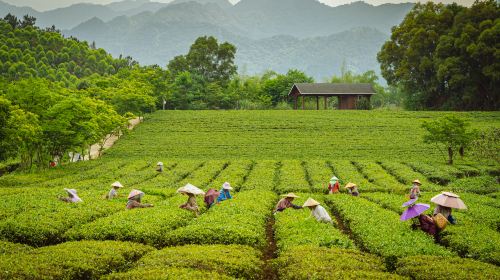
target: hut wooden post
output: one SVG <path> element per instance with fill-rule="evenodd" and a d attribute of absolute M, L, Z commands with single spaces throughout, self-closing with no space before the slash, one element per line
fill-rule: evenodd
<path fill-rule="evenodd" d="M 327 107 L 327 98 L 328 98 L 325 94 L 324 99 L 324 108 L 326 111 Z"/>
<path fill-rule="evenodd" d="M 304 95 L 302 95 L 302 110 L 306 109 L 305 108 Z"/>
<path fill-rule="evenodd" d="M 316 101 L 317 105 L 316 103 L 317 107 L 316 105 L 318 111 L 319 109 L 319 96 L 316 96 Z"/>

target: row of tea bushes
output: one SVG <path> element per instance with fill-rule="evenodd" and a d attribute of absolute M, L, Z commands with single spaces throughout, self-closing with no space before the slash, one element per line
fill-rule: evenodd
<path fill-rule="evenodd" d="M 304 166 L 307 172 L 307 178 L 309 182 L 310 186 L 312 192 L 317 193 L 328 193 L 328 185 L 330 178 L 334 175 L 330 167 L 328 162 L 319 160 L 309 160 L 304 162 Z"/>
<path fill-rule="evenodd" d="M 248 175 L 244 184 L 239 190 L 241 191 L 256 190 L 262 190 L 271 191 L 275 188 L 276 174 L 276 169 L 280 166 L 280 162 L 266 160 L 256 162 L 251 171 Z"/>
<path fill-rule="evenodd" d="M 98 279 L 103 275 L 118 271 L 123 271 L 128 269 L 139 259 L 154 248 L 145 245 L 127 242 L 109 241 L 80 241 L 64 243 L 53 246 L 49 246 L 17 253 L 14 255 L 0 255 L 0 279 L 24 279 L 28 280 L 37 279 Z M 1 242 L 0 246 L 5 246 Z"/>
<path fill-rule="evenodd" d="M 262 279 L 262 269 L 261 252 L 248 246 L 238 245 L 189 245 L 177 247 L 170 247 L 150 253 L 139 260 L 134 268 L 126 272 L 110 274 L 103 279 L 194 279 L 224 279 Z"/>
<path fill-rule="evenodd" d="M 407 192 L 408 188 L 397 180 L 391 175 L 384 170 L 381 166 L 373 162 L 367 161 L 357 161 L 353 163 L 361 172 L 366 178 L 369 178 L 369 181 L 379 186 L 383 186 L 387 192 L 392 192 L 403 193 Z"/>
<path fill-rule="evenodd" d="M 361 191 L 365 192 L 382 191 L 386 191 L 386 187 L 376 185 L 371 182 L 363 176 L 351 162 L 343 160 L 336 160 L 331 162 L 334 171 L 334 175 L 339 178 L 341 185 L 341 190 L 349 182 L 356 183 Z"/>
<path fill-rule="evenodd" d="M 284 194 L 290 192 L 310 192 L 311 190 L 309 183 L 306 179 L 306 174 L 305 169 L 302 162 L 298 160 L 288 160 L 286 161 L 282 161 L 282 164 L 279 175 L 280 177 L 280 181 L 278 185 L 273 189 L 279 194 Z"/>
<path fill-rule="evenodd" d="M 165 245 L 202 244 L 237 244 L 250 245 L 258 247 L 264 247 L 266 243 L 264 231 L 265 225 L 276 200 L 276 195 L 268 191 L 259 191 L 258 190 L 241 192 L 233 195 L 233 199 L 225 201 L 211 207 L 208 211 L 197 218 L 192 220 L 185 226 L 169 232 L 165 237 Z"/>
<path fill-rule="evenodd" d="M 276 213 L 274 226 L 276 243 L 279 253 L 293 249 L 293 247 L 301 245 L 307 245 L 330 248 L 330 247 L 351 249 L 355 247 L 354 243 L 350 240 L 348 236 L 342 233 L 335 221 L 335 217 L 331 215 L 333 220 L 332 223 L 320 223 L 311 215 L 310 210 L 307 208 L 297 210 L 291 209 Z M 312 197 L 323 205 L 321 195 L 314 195 L 303 193 L 299 193 L 300 198 L 294 200 L 294 204 L 302 205 L 308 197 Z M 328 211 L 328 207 L 324 208 Z"/>

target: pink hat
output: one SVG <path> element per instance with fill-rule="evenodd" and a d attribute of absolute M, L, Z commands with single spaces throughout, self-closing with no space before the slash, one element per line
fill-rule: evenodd
<path fill-rule="evenodd" d="M 129 199 L 133 198 L 139 195 L 140 196 L 142 197 L 144 194 L 145 193 L 139 190 L 132 190 L 129 195 L 128 198 Z"/>

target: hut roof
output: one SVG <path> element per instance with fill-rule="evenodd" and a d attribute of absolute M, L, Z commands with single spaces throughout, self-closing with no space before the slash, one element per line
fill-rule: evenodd
<path fill-rule="evenodd" d="M 299 91 L 301 95 L 364 95 L 371 95 L 376 94 L 371 84 L 367 83 L 358 83 L 354 84 L 340 83 L 296 83 L 290 91 L 289 96 L 293 92 L 295 87 Z"/>

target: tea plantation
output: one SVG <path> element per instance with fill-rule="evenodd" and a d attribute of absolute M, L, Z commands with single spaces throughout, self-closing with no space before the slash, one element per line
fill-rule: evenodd
<path fill-rule="evenodd" d="M 445 158 L 434 146 L 423 144 L 421 121 L 445 114 L 436 112 L 288 111 L 167 111 L 154 113 L 146 121 L 120 140 L 98 160 L 68 164 L 42 172 L 9 174 L 0 178 L 0 279 L 500 279 L 500 166 L 476 162 L 469 158 L 459 159 L 453 166 L 445 165 Z M 412 180 L 417 178 L 423 183 L 420 202 L 429 203 L 430 198 L 444 190 L 458 193 L 469 209 L 454 212 L 459 224 L 446 227 L 439 242 L 423 232 L 411 229 L 411 223 L 398 220 Z M 177 207 L 187 199 L 174 191 L 189 182 L 203 189 L 219 188 L 226 180 L 234 187 L 233 199 L 206 210 L 202 197 L 197 198 L 202 213 L 198 216 Z M 299 194 L 296 204 L 302 204 L 309 196 L 320 201 L 334 220 L 333 224 L 318 223 L 311 217 L 308 209 L 286 211 L 273 215 L 272 211 L 281 194 L 289 192 Z M 341 183 L 354 182 L 360 186 L 360 197 L 353 197 L 346 194 L 326 195 L 328 179 L 333 175 L 340 177 Z M 477 130 L 500 126 L 500 113 L 461 113 Z M 145 191 L 143 202 L 155 204 L 153 208 L 126 210 L 127 195 L 133 188 Z M 65 195 L 63 188 L 76 188 L 84 203 L 66 204 L 56 198 Z M 103 198 L 117 179 L 124 185 L 119 198 L 110 201 Z M 165 172 L 154 171 L 157 160 L 165 163 Z"/>

